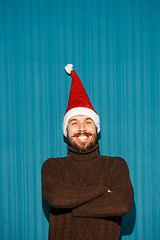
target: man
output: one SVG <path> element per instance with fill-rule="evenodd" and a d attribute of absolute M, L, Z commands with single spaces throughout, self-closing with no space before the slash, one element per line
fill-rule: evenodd
<path fill-rule="evenodd" d="M 122 216 L 126 214 L 131 210 L 134 196 L 133 189 L 130 179 L 127 165 L 124 159 L 117 157 L 101 156 L 98 151 L 98 137 L 100 130 L 100 123 L 98 115 L 92 106 L 84 87 L 78 76 L 72 68 L 74 66 L 70 64 L 65 67 L 66 72 L 72 75 L 72 82 L 67 110 L 66 110 L 63 122 L 63 135 L 67 138 L 68 156 L 60 158 L 51 158 L 45 161 L 42 167 L 42 192 L 44 197 L 51 207 L 49 222 L 49 239 L 62 240 L 114 240 L 119 239 L 121 222 Z"/>

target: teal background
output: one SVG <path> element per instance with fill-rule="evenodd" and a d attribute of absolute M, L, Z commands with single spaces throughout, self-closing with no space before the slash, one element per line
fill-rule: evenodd
<path fill-rule="evenodd" d="M 160 1 L 155 0 L 26 0 L 0 0 L 0 240 L 31 240 L 48 238 L 48 221 L 45 215 L 46 208 L 41 195 L 41 166 L 48 157 L 66 156 L 67 152 L 66 145 L 63 140 L 62 129 L 63 116 L 67 106 L 71 80 L 64 71 L 64 66 L 68 63 L 73 63 L 74 67 L 85 87 L 92 103 L 101 118 L 101 129 L 100 150 L 101 154 L 113 156 L 121 156 L 127 161 L 135 193 L 135 201 L 131 213 L 124 218 L 122 226 L 122 239 L 142 240 L 160 240 L 160 189 L 159 185 L 160 179 L 160 41 Z"/>

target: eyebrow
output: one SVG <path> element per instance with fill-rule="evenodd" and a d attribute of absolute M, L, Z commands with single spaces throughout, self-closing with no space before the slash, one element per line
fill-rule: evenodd
<path fill-rule="evenodd" d="M 92 119 L 88 117 L 88 118 L 85 119 L 88 120 L 94 121 Z"/>
<path fill-rule="evenodd" d="M 70 123 L 73 121 L 77 121 L 76 117 L 75 119 L 73 119 L 69 120 L 69 124 Z M 89 120 L 94 121 L 92 119 L 88 117 L 89 118 L 85 118 L 85 120 Z"/>
<path fill-rule="evenodd" d="M 73 119 L 69 120 L 69 123 L 73 121 L 76 121 L 78 119 Z"/>

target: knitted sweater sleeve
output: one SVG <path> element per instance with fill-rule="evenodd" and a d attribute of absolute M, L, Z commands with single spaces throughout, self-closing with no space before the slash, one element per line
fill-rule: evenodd
<path fill-rule="evenodd" d="M 75 186 L 71 186 L 63 182 L 55 161 L 53 160 L 55 159 L 47 159 L 49 160 L 45 161 L 42 167 L 41 173 L 42 187 L 42 192 L 43 196 L 49 204 L 51 207 L 58 208 L 66 208 L 71 209 L 77 207 L 98 197 L 102 195 L 106 192 L 107 188 L 103 186 L 101 187 L 88 186 L 84 187 Z"/>
<path fill-rule="evenodd" d="M 126 163 L 123 159 L 119 158 L 116 164 L 112 169 L 109 175 L 109 179 L 108 190 L 101 196 L 84 204 L 73 210 L 73 214 L 74 216 L 85 217 L 105 217 L 118 216 L 122 216 L 130 212 L 131 209 L 133 204 L 134 197 L 134 193 L 132 185 L 130 179 L 128 167 Z"/>

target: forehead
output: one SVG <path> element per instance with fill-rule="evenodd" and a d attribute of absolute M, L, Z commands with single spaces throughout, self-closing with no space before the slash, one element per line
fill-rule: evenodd
<path fill-rule="evenodd" d="M 77 116 L 73 116 L 73 117 L 69 119 L 69 124 L 70 122 L 75 120 L 76 121 L 84 121 L 90 119 L 92 122 L 93 120 L 91 118 L 85 115 L 75 115 Z"/>

